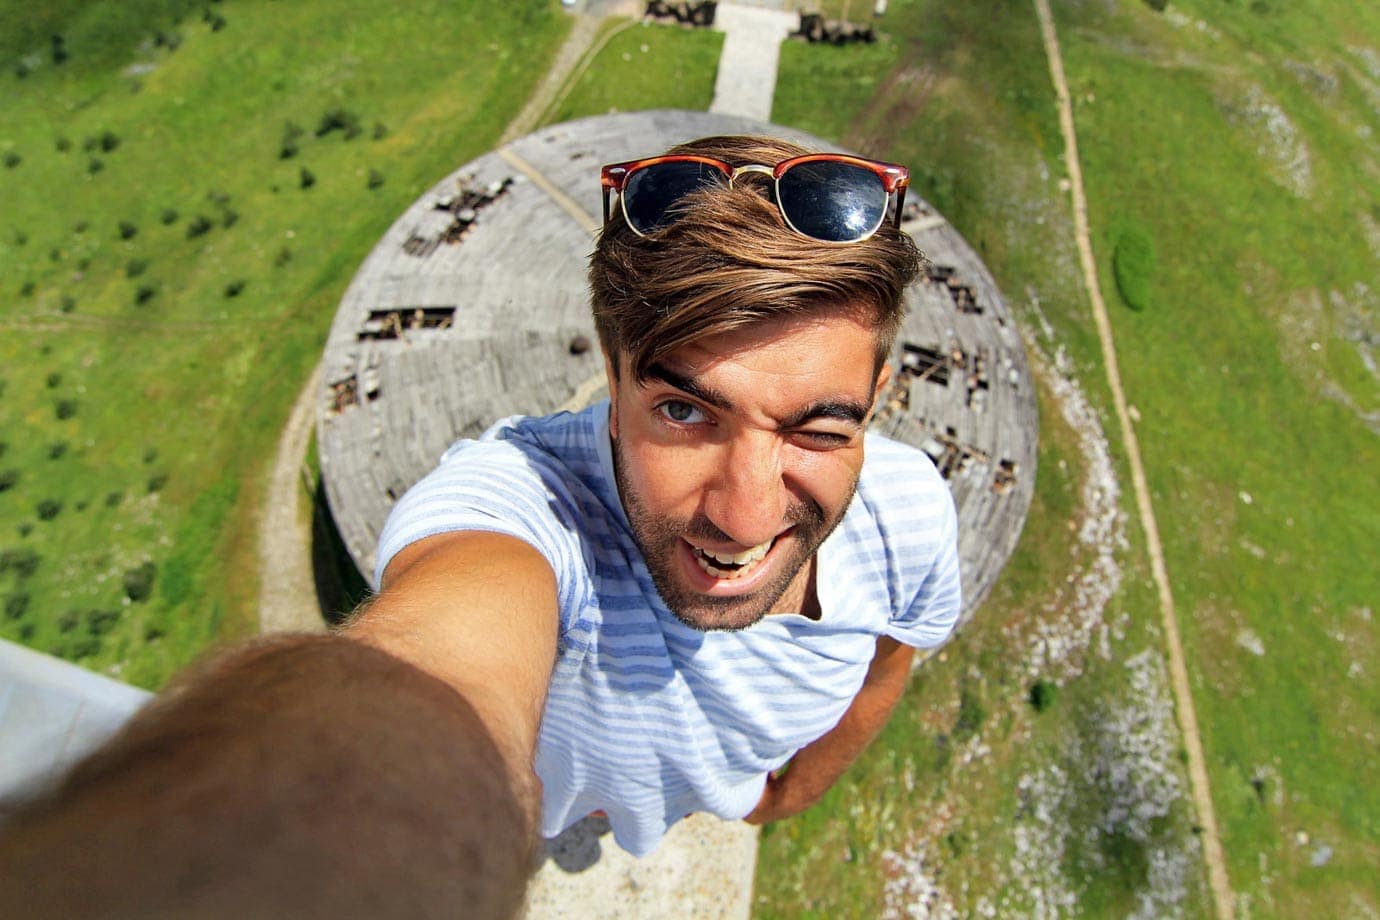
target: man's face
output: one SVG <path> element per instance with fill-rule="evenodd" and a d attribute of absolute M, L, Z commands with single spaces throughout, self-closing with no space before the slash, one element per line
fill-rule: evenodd
<path fill-rule="evenodd" d="M 846 315 L 782 321 L 710 337 L 679 350 L 651 368 L 646 380 L 635 381 L 624 356 L 617 382 L 610 373 L 611 425 L 620 497 L 661 599 L 684 623 L 700 630 L 745 628 L 775 610 L 784 596 L 795 613 L 806 596 L 814 553 L 843 516 L 852 497 L 863 461 L 863 437 L 873 404 L 888 371 L 874 376 L 875 331 Z"/>

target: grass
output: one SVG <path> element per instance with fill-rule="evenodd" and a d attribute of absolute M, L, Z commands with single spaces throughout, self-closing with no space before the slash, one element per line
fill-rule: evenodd
<path fill-rule="evenodd" d="M 1250 916 L 1346 915 L 1378 908 L 1372 867 L 1380 855 L 1380 796 L 1363 778 L 1379 715 L 1372 613 L 1380 582 L 1368 551 L 1380 536 L 1380 507 L 1373 486 L 1380 387 L 1372 363 L 1376 320 L 1374 220 L 1380 189 L 1373 135 L 1380 127 L 1380 16 L 1340 3 L 1176 4 L 1165 14 L 1128 2 L 1059 8 L 1059 28 L 1072 87 L 1096 250 L 1166 550 L 1232 883 Z M 930 846 L 926 870 L 967 914 L 987 902 L 1029 912 L 1000 870 L 1019 850 L 1011 788 L 1088 748 L 1100 698 L 1114 700 L 1133 690 L 1117 662 L 1159 642 L 1138 531 L 1121 557 L 1127 573 L 1105 616 L 1124 631 L 1108 664 L 1093 660 L 1043 714 L 1019 704 L 1022 630 L 1057 591 L 1079 460 L 1044 406 L 1038 495 L 1021 546 L 981 617 L 941 663 L 928 663 L 908 696 L 907 718 L 823 806 L 766 836 L 757 878 L 762 916 L 871 916 L 883 906 L 878 879 L 896 875 L 879 854 L 917 840 Z M 1095 402 L 1109 406 L 1072 252 L 1053 99 L 1032 7 L 895 3 L 884 22 L 896 56 L 847 66 L 845 49 L 785 48 L 773 118 L 912 165 L 918 187 L 978 248 L 1031 328 L 1037 300 Z M 1076 894 L 1075 915 L 1130 914 L 1132 893 L 1147 888 L 1155 846 L 1193 847 L 1183 809 L 1160 818 L 1145 841 L 1123 832 L 1066 844 L 1054 880 Z M 974 673 L 1002 690 L 982 737 L 992 750 L 981 763 L 956 770 L 921 742 L 953 730 L 957 702 Z M 898 769 L 918 790 L 891 805 L 893 833 L 861 850 L 838 837 L 897 782 Z M 1130 273 L 1149 308 L 1129 311 L 1117 293 L 1116 252 L 1129 227 L 1139 231 L 1152 257 Z M 1069 801 L 1065 821 L 1087 828 L 1106 793 L 1091 782 Z M 1201 878 L 1192 878 L 1183 903 L 1190 914 L 1206 911 Z M 958 823 L 968 844 L 950 848 L 944 829 Z M 869 98 L 857 85 L 871 76 L 879 90 Z"/>
<path fill-rule="evenodd" d="M 0 468 L 18 471 L 0 506 L 0 550 L 25 550 L 40 560 L 30 575 L 0 574 L 0 593 L 28 598 L 23 615 L 0 619 L 0 634 L 154 688 L 212 641 L 255 629 L 255 527 L 262 475 L 289 405 L 316 359 L 335 305 L 355 268 L 391 219 L 438 176 L 489 148 L 524 101 L 569 24 L 553 2 L 516 3 L 500 18 L 474 6 L 430 3 L 401 16 L 372 4 L 285 4 L 246 0 L 213 5 L 220 29 L 189 3 L 3 4 L 6 105 L 0 113 L 0 147 L 20 155 L 19 165 L 0 171 L 0 327 L 1 428 L 7 441 Z M 118 610 L 116 623 L 102 617 L 96 643 L 58 622 L 67 611 Z M 156 568 L 150 598 L 131 601 L 122 586 L 123 574 L 148 562 Z M 50 34 L 62 34 L 68 58 L 59 65 L 43 54 Z M 359 122 L 357 136 L 331 115 L 342 112 Z M 62 505 L 49 520 L 37 513 L 42 501 Z M 61 419 L 56 400 L 69 400 L 76 411 Z M 298 149 L 283 159 L 284 139 L 291 135 Z"/>
<path fill-rule="evenodd" d="M 611 19 L 591 49 L 592 56 L 582 63 L 573 80 L 542 121 L 547 124 L 593 115 L 658 108 L 707 109 L 712 101 L 717 64 L 723 40 L 722 33 L 647 22 Z"/>

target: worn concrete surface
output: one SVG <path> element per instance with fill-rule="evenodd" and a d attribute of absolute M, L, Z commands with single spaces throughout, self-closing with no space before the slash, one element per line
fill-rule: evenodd
<path fill-rule="evenodd" d="M 725 33 L 710 112 L 747 117 L 765 121 L 770 121 L 781 43 L 799 24 L 798 14 L 760 6 L 719 3 L 713 28 Z"/>

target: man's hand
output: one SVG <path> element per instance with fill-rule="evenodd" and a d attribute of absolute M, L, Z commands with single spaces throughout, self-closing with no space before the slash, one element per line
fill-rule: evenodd
<path fill-rule="evenodd" d="M 786 767 L 770 774 L 758 805 L 743 819 L 751 824 L 765 824 L 798 814 L 819 800 L 883 728 L 906 687 L 914 650 L 887 637 L 879 637 L 876 652 L 863 685 L 840 721 L 832 730 L 799 751 Z"/>

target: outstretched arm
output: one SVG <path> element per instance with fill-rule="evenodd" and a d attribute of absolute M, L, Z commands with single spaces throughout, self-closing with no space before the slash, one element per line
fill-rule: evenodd
<path fill-rule="evenodd" d="M 542 557 L 517 539 L 481 534 L 458 534 L 421 541 L 390 567 L 382 594 L 343 635 L 285 637 L 252 643 L 200 665 L 179 678 L 108 744 L 75 768 L 52 798 L 35 803 L 0 830 L 0 916 L 55 917 L 112 916 L 447 916 L 508 917 L 518 911 L 534 863 L 539 788 L 530 763 L 556 636 L 554 578 Z"/>
<path fill-rule="evenodd" d="M 862 687 L 837 725 L 826 734 L 797 752 L 784 771 L 769 776 L 762 798 L 745 820 L 753 824 L 763 824 L 789 817 L 803 811 L 821 798 L 884 727 L 906 687 L 914 649 L 884 636 L 878 639 L 876 652 Z"/>

